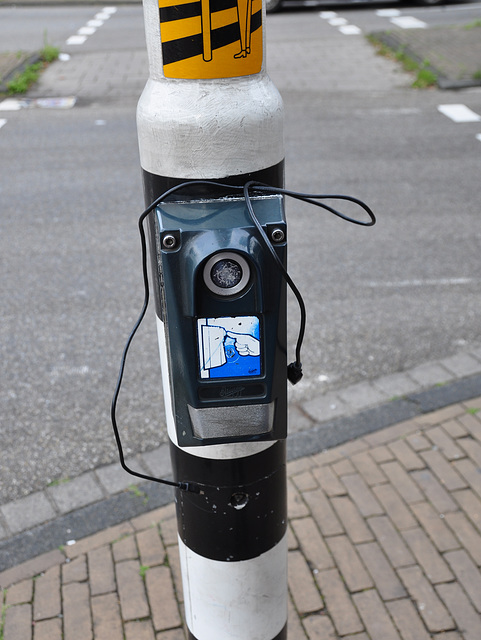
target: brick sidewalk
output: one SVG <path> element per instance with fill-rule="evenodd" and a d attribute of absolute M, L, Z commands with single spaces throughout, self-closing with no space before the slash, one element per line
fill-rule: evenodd
<path fill-rule="evenodd" d="M 481 397 L 385 429 L 330 450 L 289 463 L 289 587 L 290 591 L 289 640 L 430 640 L 481 640 L 481 410 Z M 183 640 L 181 591 L 174 506 L 168 505 L 0 573 L 4 615 L 0 624 L 0 636 L 5 640 L 145 640 Z"/>

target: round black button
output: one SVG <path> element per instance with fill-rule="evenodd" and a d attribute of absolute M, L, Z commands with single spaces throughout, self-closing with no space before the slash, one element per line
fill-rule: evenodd
<path fill-rule="evenodd" d="M 243 273 L 242 269 L 239 263 L 231 259 L 221 259 L 213 265 L 210 275 L 214 284 L 218 287 L 225 289 L 229 289 L 237 286 L 241 281 Z"/>

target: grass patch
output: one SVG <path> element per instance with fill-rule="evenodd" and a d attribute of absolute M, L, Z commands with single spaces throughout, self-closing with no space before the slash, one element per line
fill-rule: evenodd
<path fill-rule="evenodd" d="M 428 60 L 419 62 L 407 54 L 404 47 L 393 49 L 381 40 L 375 35 L 372 34 L 367 36 L 368 41 L 373 45 L 376 50 L 377 54 L 394 60 L 400 63 L 404 70 L 415 75 L 415 78 L 411 86 L 415 88 L 425 89 L 437 85 L 437 75 L 429 68 L 430 64 Z"/>
<path fill-rule="evenodd" d="M 472 22 L 467 24 L 463 27 L 466 30 L 470 30 L 476 28 L 481 28 L 481 19 L 477 19 Z"/>
<path fill-rule="evenodd" d="M 60 52 L 58 48 L 45 43 L 43 48 L 40 52 L 38 61 L 25 67 L 22 71 L 18 73 L 6 84 L 8 92 L 10 95 L 26 93 L 31 86 L 38 80 L 39 76 L 43 69 L 58 58 Z"/>

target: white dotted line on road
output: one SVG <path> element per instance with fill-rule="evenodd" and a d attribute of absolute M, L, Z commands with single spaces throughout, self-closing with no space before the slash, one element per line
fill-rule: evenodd
<path fill-rule="evenodd" d="M 94 18 L 88 21 L 85 26 L 81 27 L 76 34 L 69 37 L 66 42 L 67 45 L 80 45 L 84 44 L 88 37 L 94 34 L 113 14 L 117 12 L 117 8 L 112 6 L 110 7 L 105 7 L 99 12 L 95 14 Z"/>
<path fill-rule="evenodd" d="M 376 16 L 382 17 L 389 18 L 390 22 L 396 26 L 403 29 L 422 28 L 427 28 L 428 25 L 424 22 L 412 16 L 405 16 L 401 15 L 401 10 L 396 9 L 387 8 L 389 9 L 380 9 L 375 12 Z"/>
<path fill-rule="evenodd" d="M 345 35 L 358 35 L 362 33 L 361 29 L 355 25 L 349 24 L 347 19 L 340 17 L 336 12 L 330 11 L 323 11 L 319 13 L 319 17 L 326 20 L 331 26 L 337 27 L 339 31 Z"/>

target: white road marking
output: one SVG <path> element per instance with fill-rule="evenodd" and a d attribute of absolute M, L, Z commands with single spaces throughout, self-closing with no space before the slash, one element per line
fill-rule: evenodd
<path fill-rule="evenodd" d="M 345 35 L 358 35 L 362 33 L 361 29 L 354 25 L 352 25 L 348 24 L 350 25 L 340 26 L 339 31 Z"/>
<path fill-rule="evenodd" d="M 5 119 L 0 119 L 0 130 L 7 122 L 7 120 Z"/>
<path fill-rule="evenodd" d="M 94 19 L 89 20 L 85 26 L 80 28 L 75 35 L 69 37 L 66 42 L 67 45 L 80 45 L 84 44 L 89 36 L 94 34 L 98 28 L 102 26 L 106 20 L 110 19 L 113 14 L 117 12 L 117 7 L 105 7 L 99 12 L 95 14 Z"/>
<path fill-rule="evenodd" d="M 412 16 L 400 16 L 398 17 L 394 17 L 390 19 L 390 22 L 401 28 L 406 29 L 423 28 L 427 28 L 427 24 L 424 22 Z"/>
<path fill-rule="evenodd" d="M 375 12 L 376 16 L 383 17 L 396 17 L 401 15 L 401 11 L 397 9 L 380 9 Z"/>
<path fill-rule="evenodd" d="M 87 36 L 81 35 L 75 35 L 69 37 L 66 42 L 67 45 L 79 45 L 84 44 L 87 39 Z"/>
<path fill-rule="evenodd" d="M 392 288 L 421 287 L 426 286 L 448 286 L 470 284 L 475 281 L 473 278 L 442 278 L 438 279 L 418 279 L 395 281 L 372 281 L 367 283 L 367 286 L 371 288 L 383 288 L 381 287 Z"/>
<path fill-rule="evenodd" d="M 445 104 L 443 105 L 439 105 L 438 109 L 441 113 L 449 118 L 454 122 L 459 123 L 472 122 L 476 122 L 481 121 L 481 116 L 479 115 L 463 104 Z"/>
<path fill-rule="evenodd" d="M 338 30 L 345 35 L 357 35 L 362 33 L 361 29 L 354 25 L 349 24 L 347 19 L 340 17 L 336 12 L 330 11 L 321 11 L 318 16 L 323 19 L 328 21 L 331 26 L 338 27 Z"/>

